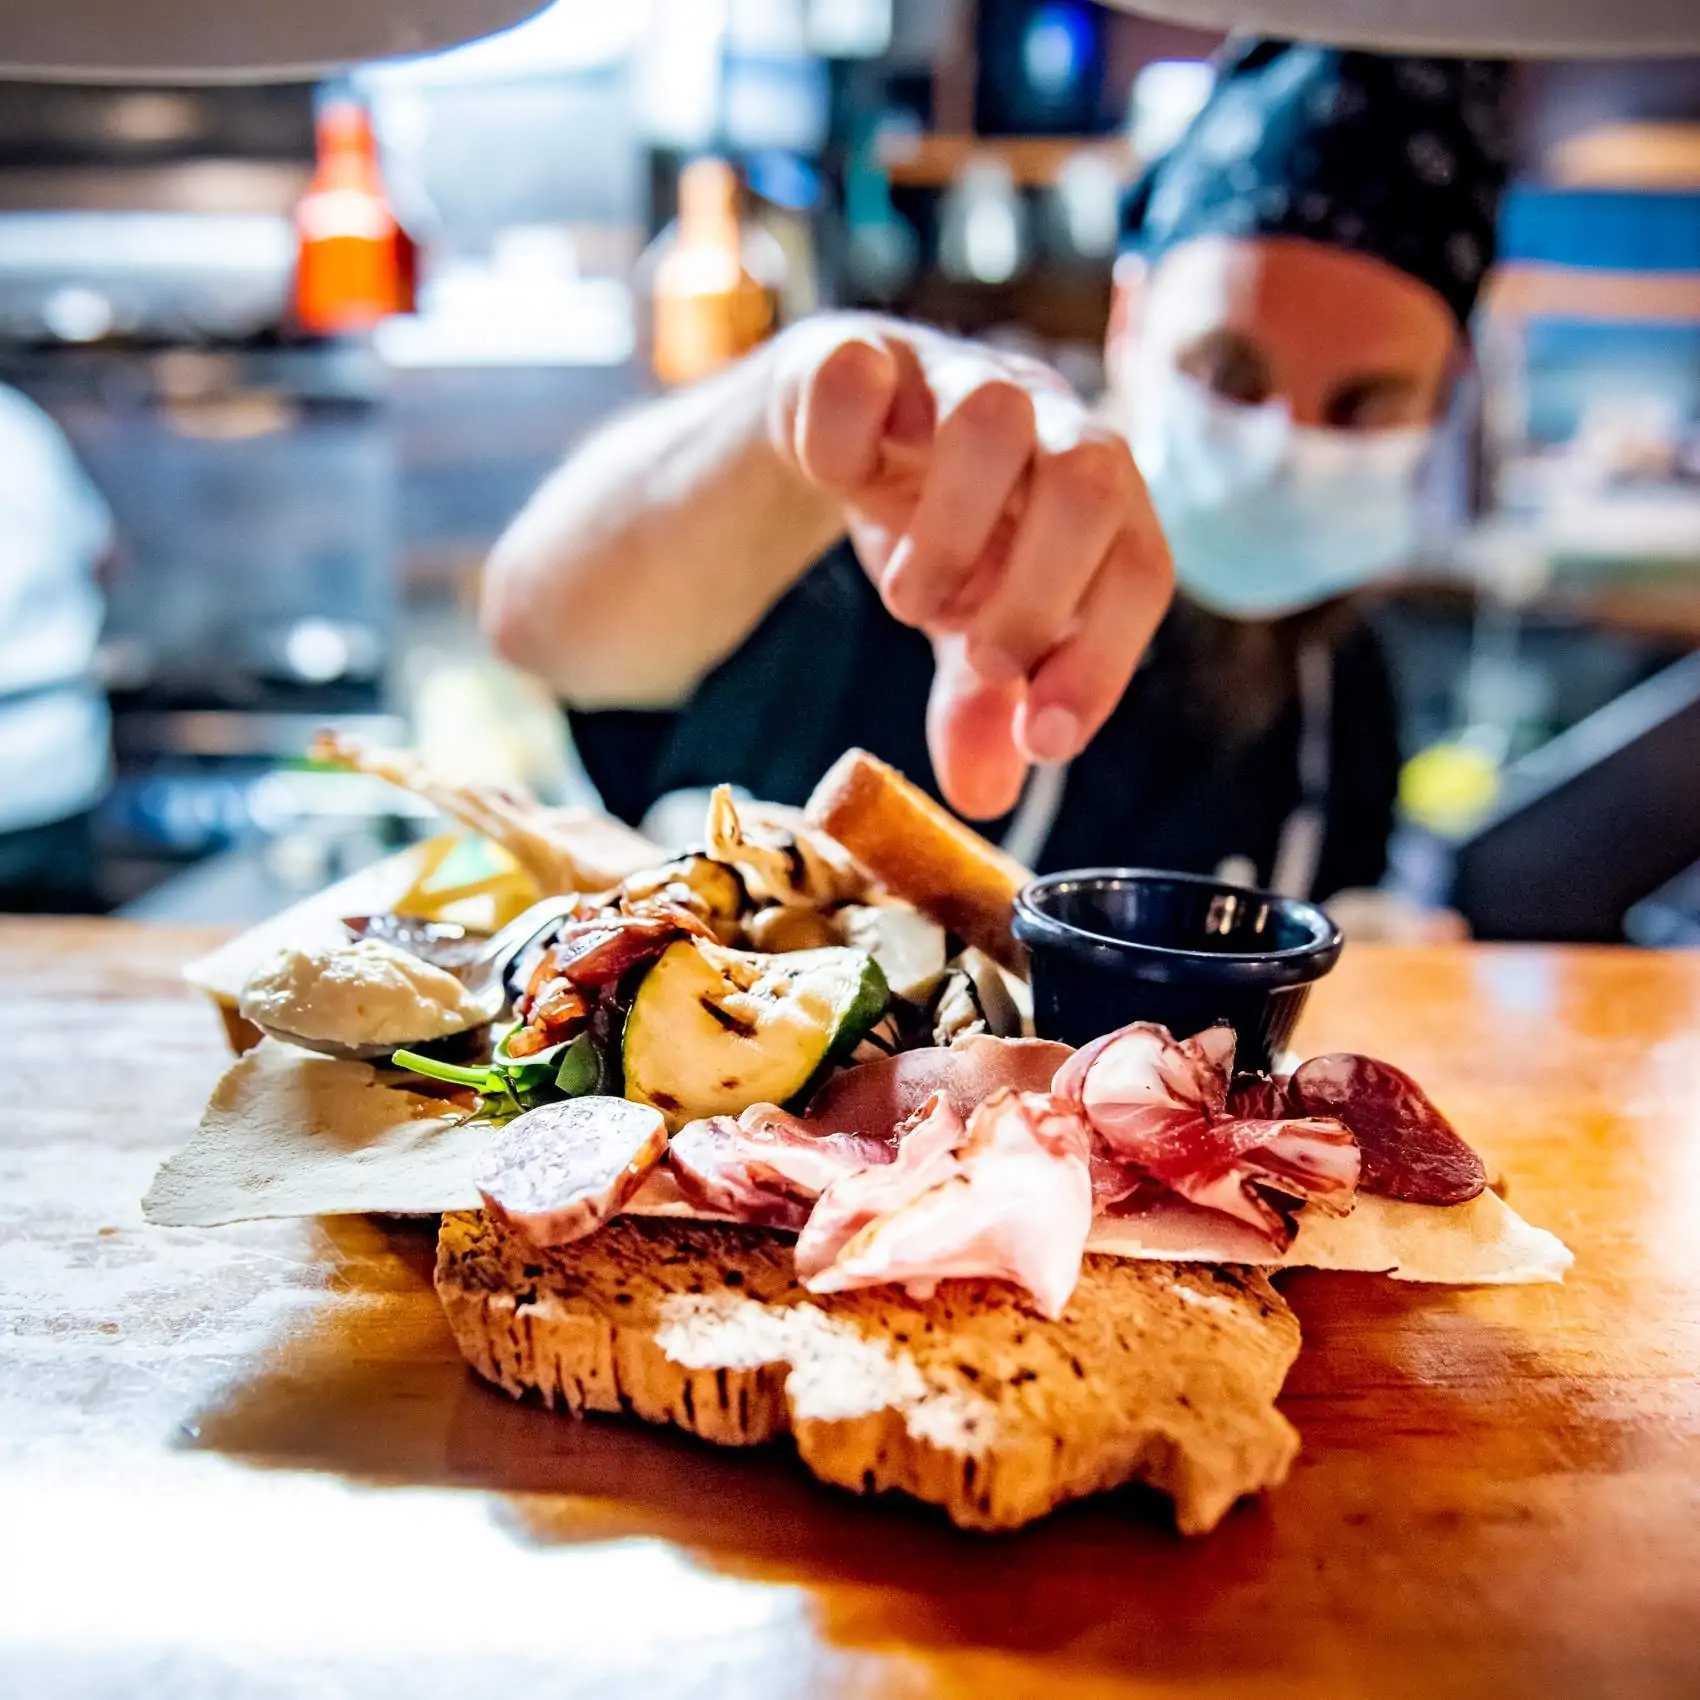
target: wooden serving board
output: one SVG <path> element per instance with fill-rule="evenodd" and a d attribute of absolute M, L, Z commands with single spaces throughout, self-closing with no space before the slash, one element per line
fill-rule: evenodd
<path fill-rule="evenodd" d="M 1579 1259 L 1567 1287 L 1435 1292 L 1339 1274 L 1282 1278 L 1307 1339 L 1281 1404 L 1305 1443 L 1291 1481 L 1199 1543 L 1177 1539 L 1158 1500 L 1129 1493 L 1068 1510 L 1013 1538 L 972 1537 L 909 1505 L 863 1502 L 821 1487 L 782 1452 L 727 1453 L 619 1420 L 568 1421 L 483 1386 L 462 1365 L 430 1288 L 435 1227 L 343 1218 L 194 1231 L 144 1228 L 137 1203 L 158 1163 L 182 1141 L 224 1059 L 218 1018 L 175 974 L 212 936 L 98 923 L 0 923 L 0 1051 L 9 1095 L 0 1140 L 0 1691 L 37 1696 L 389 1693 L 692 1696 L 1295 1696 L 1692 1696 L 1700 1692 L 1700 956 L 1529 949 L 1350 950 L 1307 1013 L 1302 1048 L 1377 1051 L 1411 1070 L 1505 1173 L 1517 1208 L 1565 1237 Z"/>

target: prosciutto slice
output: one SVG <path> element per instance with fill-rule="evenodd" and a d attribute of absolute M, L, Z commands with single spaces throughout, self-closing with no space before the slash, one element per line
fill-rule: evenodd
<path fill-rule="evenodd" d="M 1177 1043 L 1162 1026 L 1139 1022 L 1098 1040 L 1075 1054 L 1056 1076 L 1053 1089 L 1062 1100 L 1080 1110 L 1111 1155 L 1138 1160 L 1152 1174 L 1157 1163 L 1183 1169 L 1203 1155 L 1202 1132 L 1224 1117 L 1228 1075 L 1220 1059 L 1222 1040 L 1203 1035 Z M 1225 1033 L 1231 1057 L 1232 1029 L 1212 1029 L 1210 1034 Z"/>
<path fill-rule="evenodd" d="M 1144 1184 L 1152 1181 L 1185 1200 L 1247 1224 L 1279 1251 L 1291 1242 L 1295 1206 L 1308 1202 L 1325 1213 L 1342 1214 L 1351 1209 L 1358 1180 L 1359 1154 L 1352 1133 L 1334 1118 L 1236 1117 L 1228 1106 L 1234 1043 L 1231 1029 L 1217 1028 L 1178 1043 L 1160 1025 L 1136 1023 L 1081 1050 L 1058 1072 L 1053 1090 L 1085 1120 L 1095 1138 L 1091 1169 L 1097 1208 L 1133 1208 Z"/>
<path fill-rule="evenodd" d="M 876 1220 L 899 1211 L 932 1186 L 944 1182 L 958 1170 L 957 1151 L 967 1140 L 967 1123 L 941 1092 L 933 1095 L 899 1130 L 892 1161 L 881 1168 L 860 1171 L 825 1189 L 798 1241 L 795 1257 L 799 1274 L 807 1279 L 826 1269 L 858 1232 Z"/>
<path fill-rule="evenodd" d="M 804 1118 L 821 1129 L 888 1137 L 940 1093 L 962 1119 L 1001 1088 L 1029 1092 L 1047 1092 L 1059 1070 L 1075 1053 L 1065 1043 L 974 1035 L 947 1046 L 922 1047 L 853 1066 L 828 1080 L 808 1104 Z"/>
<path fill-rule="evenodd" d="M 1326 1215 L 1345 1215 L 1353 1206 L 1359 1168 L 1359 1154 L 1351 1131 L 1337 1120 L 1291 1118 L 1278 1121 L 1224 1121 L 1212 1125 L 1210 1132 L 1221 1153 L 1215 1162 L 1182 1172 L 1159 1172 L 1156 1177 L 1181 1198 L 1241 1221 L 1265 1233 L 1275 1247 L 1284 1251 L 1294 1234 L 1293 1204 L 1303 1201 Z"/>
<path fill-rule="evenodd" d="M 1290 1076 L 1274 1076 L 1258 1073 L 1235 1074 L 1228 1092 L 1226 1107 L 1229 1115 L 1237 1119 L 1264 1120 L 1280 1119 L 1301 1113 L 1295 1109 L 1289 1094 Z"/>
<path fill-rule="evenodd" d="M 673 1138 L 667 1157 L 680 1191 L 696 1208 L 751 1223 L 793 1230 L 802 1228 L 821 1193 L 837 1178 L 854 1171 L 877 1171 L 891 1163 L 895 1148 L 890 1141 L 849 1133 L 824 1133 L 769 1103 L 747 1108 L 740 1117 L 716 1116 L 689 1123 Z"/>
<path fill-rule="evenodd" d="M 1093 1215 L 1093 1189 L 1088 1163 L 1090 1135 L 1082 1119 L 1049 1095 L 1003 1089 L 975 1108 L 965 1123 L 942 1092 L 934 1095 L 916 1124 L 905 1133 L 890 1166 L 843 1176 L 824 1192 L 797 1245 L 797 1267 L 810 1291 L 825 1293 L 887 1283 L 902 1284 L 915 1298 L 929 1297 L 941 1279 L 973 1277 L 1005 1279 L 1025 1289 L 1042 1315 L 1060 1317 L 1077 1282 Z"/>
<path fill-rule="evenodd" d="M 1406 1075 L 1371 1059 L 1343 1055 L 1314 1060 L 1291 1077 L 1233 1074 L 1234 1036 L 1225 1026 L 1177 1042 L 1162 1026 L 1135 1023 L 1084 1048 L 982 1037 L 880 1059 L 837 1075 L 799 1118 L 769 1104 L 692 1123 L 673 1139 L 669 1166 L 686 1201 L 714 1214 L 800 1232 L 794 1253 L 799 1279 L 820 1294 L 894 1283 L 923 1299 L 945 1278 L 996 1278 L 1021 1286 L 1046 1316 L 1059 1316 L 1074 1289 L 1094 1216 L 1167 1223 L 1195 1217 L 1206 1235 L 1280 1254 L 1292 1243 L 1301 1206 L 1326 1215 L 1346 1215 L 1362 1186 L 1429 1203 L 1457 1202 L 1479 1191 L 1480 1162 Z"/>

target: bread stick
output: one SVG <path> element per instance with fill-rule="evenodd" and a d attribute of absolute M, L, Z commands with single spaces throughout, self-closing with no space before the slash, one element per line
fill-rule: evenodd
<path fill-rule="evenodd" d="M 933 800 L 891 766 L 861 749 L 852 749 L 836 761 L 815 788 L 805 810 L 808 820 L 841 844 L 888 889 L 1013 972 L 1025 975 L 1025 955 L 1010 931 L 1013 899 L 1033 874 Z"/>

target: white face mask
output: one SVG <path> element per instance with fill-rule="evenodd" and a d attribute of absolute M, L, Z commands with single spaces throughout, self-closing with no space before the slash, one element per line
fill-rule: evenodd
<path fill-rule="evenodd" d="M 1417 476 L 1435 435 L 1430 428 L 1396 428 L 1366 433 L 1295 426 L 1284 401 L 1248 406 L 1225 401 L 1189 377 L 1167 368 L 1147 379 L 1136 396 L 1131 445 L 1173 553 L 1179 585 L 1197 602 L 1226 616 L 1260 620 L 1290 614 L 1392 576 L 1412 558 L 1420 535 Z"/>

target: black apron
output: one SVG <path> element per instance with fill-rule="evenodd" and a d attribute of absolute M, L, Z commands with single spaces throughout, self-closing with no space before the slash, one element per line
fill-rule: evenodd
<path fill-rule="evenodd" d="M 1200 706 L 1195 667 L 1172 617 L 1106 725 L 1067 771 L 1054 819 L 1035 860 L 1039 870 L 1125 864 L 1209 873 L 1231 858 L 1248 860 L 1265 883 L 1276 873 L 1284 830 L 1307 803 L 1321 840 L 1308 861 L 1312 896 L 1377 883 L 1384 871 L 1399 767 L 1395 715 L 1384 657 L 1369 627 L 1354 619 L 1330 647 L 1324 714 L 1303 714 L 1297 689 L 1264 729 L 1246 738 L 1226 739 Z M 686 705 L 669 711 L 569 710 L 570 728 L 586 770 L 612 812 L 635 825 L 658 797 L 728 781 L 765 800 L 800 804 L 832 761 L 852 744 L 869 749 L 938 795 L 925 740 L 925 709 L 934 666 L 928 640 L 889 617 L 847 545 L 834 549 L 779 601 L 740 648 L 706 677 Z M 975 823 L 997 839 L 1011 823 Z"/>

